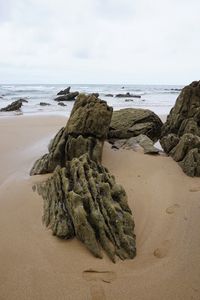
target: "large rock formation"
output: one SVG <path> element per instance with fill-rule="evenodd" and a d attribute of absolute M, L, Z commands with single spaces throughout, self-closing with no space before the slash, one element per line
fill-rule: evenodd
<path fill-rule="evenodd" d="M 44 183 L 37 184 L 37 190 L 44 200 L 44 213 L 43 220 L 46 226 L 52 229 L 54 235 L 66 239 L 76 236 L 96 257 L 102 257 L 100 246 L 105 250 L 113 262 L 118 255 L 121 259 L 132 258 L 136 255 L 135 245 L 134 224 L 131 212 L 128 206 L 126 193 L 122 186 L 116 184 L 115 179 L 101 163 L 103 144 L 108 132 L 109 127 L 112 114 L 112 108 L 107 106 L 106 102 L 96 98 L 94 95 L 79 95 L 75 103 L 66 127 L 61 129 L 56 135 L 49 145 L 49 153 L 40 158 L 34 165 L 31 171 L 31 175 L 53 172 L 53 175 Z"/>
<path fill-rule="evenodd" d="M 190 176 L 200 176 L 200 81 L 195 81 L 190 84 L 183 89 L 177 99 L 175 104 L 167 118 L 167 120 L 162 129 L 161 138 L 161 144 L 165 152 L 172 156 L 175 161 L 177 161 L 182 168 L 185 173 Z"/>
<path fill-rule="evenodd" d="M 23 105 L 22 102 L 23 102 L 22 99 L 18 99 L 20 100 L 17 100 L 13 102 L 7 106 L 1 109 L 0 110 L 2 112 L 16 111 L 20 110 L 22 105 Z"/>
<path fill-rule="evenodd" d="M 158 116 L 153 112 L 147 109 L 143 109 L 127 108 L 128 109 L 123 109 L 114 112 L 112 118 L 108 135 L 109 139 L 126 139 L 137 136 L 141 134 L 145 135 L 150 138 L 155 143 L 160 137 L 161 132 L 162 122 Z"/>

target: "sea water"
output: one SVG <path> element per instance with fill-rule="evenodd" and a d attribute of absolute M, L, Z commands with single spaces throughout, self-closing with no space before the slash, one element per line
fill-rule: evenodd
<path fill-rule="evenodd" d="M 23 114 L 31 114 L 40 113 L 69 115 L 73 106 L 74 101 L 63 102 L 67 105 L 63 107 L 59 105 L 57 101 L 54 101 L 59 91 L 71 86 L 71 92 L 76 91 L 83 93 L 99 93 L 99 97 L 105 101 L 116 110 L 124 108 L 145 108 L 150 109 L 159 115 L 164 115 L 169 113 L 175 102 L 183 86 L 177 85 L 124 85 L 102 84 L 28 84 L 0 84 L 0 108 L 2 108 L 14 101 L 20 98 L 26 99 L 29 103 L 23 103 L 22 110 L 21 108 Z M 135 95 L 142 96 L 139 98 L 120 98 L 114 96 L 118 94 L 124 94 L 128 92 Z M 41 106 L 39 102 L 45 102 L 51 104 L 48 106 Z M 108 94 L 113 94 L 113 97 L 105 96 Z"/>

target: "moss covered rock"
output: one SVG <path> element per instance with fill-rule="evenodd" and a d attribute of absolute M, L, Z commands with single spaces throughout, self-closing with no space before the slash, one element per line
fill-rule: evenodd
<path fill-rule="evenodd" d="M 112 108 L 107 106 L 106 102 L 96 98 L 95 95 L 79 95 L 76 101 L 68 122 L 65 128 L 61 128 L 49 145 L 49 152 L 36 161 L 31 171 L 31 175 L 53 172 L 52 176 L 46 181 L 36 185 L 37 192 L 44 198 L 44 209 L 43 220 L 44 224 L 52 230 L 53 234 L 61 238 L 68 239 L 75 236 L 97 257 L 102 258 L 101 246 L 114 263 L 117 255 L 120 259 L 133 258 L 136 254 L 134 224 L 131 211 L 128 205 L 126 193 L 122 186 L 116 184 L 114 176 L 111 175 L 108 170 L 101 165 L 101 160 L 103 144 L 108 132 L 112 113 Z"/>

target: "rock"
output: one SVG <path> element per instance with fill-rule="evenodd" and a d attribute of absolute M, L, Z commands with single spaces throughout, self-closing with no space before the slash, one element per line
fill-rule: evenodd
<path fill-rule="evenodd" d="M 43 106 L 50 106 L 52 104 L 44 102 L 40 102 L 40 104 L 38 105 Z"/>
<path fill-rule="evenodd" d="M 70 93 L 65 95 L 59 96 L 54 99 L 56 101 L 71 101 L 75 100 L 75 99 L 79 94 L 79 92 L 72 92 Z"/>
<path fill-rule="evenodd" d="M 66 127 L 61 128 L 49 145 L 49 153 L 45 155 L 37 161 L 31 171 L 31 175 L 53 172 L 52 176 L 45 182 L 36 184 L 36 188 L 39 194 L 43 197 L 44 203 L 44 210 L 43 221 L 46 226 L 52 230 L 53 234 L 61 238 L 66 239 L 75 237 L 81 241 L 91 252 L 96 257 L 102 258 L 101 246 L 114 263 L 117 255 L 120 259 L 133 258 L 136 254 L 134 228 L 134 223 L 131 211 L 128 205 L 125 191 L 121 185 L 116 184 L 114 176 L 111 175 L 108 170 L 101 165 L 101 158 L 104 139 L 106 138 L 112 114 L 112 108 L 107 106 L 106 102 L 96 98 L 94 95 L 85 95 L 81 94 L 77 98 Z"/>
<path fill-rule="evenodd" d="M 28 100 L 27 100 L 23 98 L 18 99 L 23 103 L 28 103 Z"/>
<path fill-rule="evenodd" d="M 161 132 L 162 122 L 158 116 L 150 110 L 144 109 L 126 108 L 128 109 L 122 109 L 118 111 L 114 111 L 111 122 L 108 137 L 110 139 L 127 139 L 141 134 L 145 135 L 150 138 L 155 143 L 160 137 Z"/>
<path fill-rule="evenodd" d="M 57 94 L 58 95 L 66 95 L 70 93 L 70 91 L 71 87 L 69 87 L 64 90 L 59 91 Z"/>
<path fill-rule="evenodd" d="M 77 136 L 81 134 L 85 136 L 94 136 L 95 138 L 106 139 L 109 127 L 112 114 L 112 108 L 108 106 L 106 102 L 102 100 L 96 101 L 98 100 L 94 95 L 90 95 L 86 97 L 84 94 L 80 94 L 77 99 L 72 110 L 70 118 L 67 124 L 67 132 Z"/>
<path fill-rule="evenodd" d="M 0 109 L 1 113 L 2 112 L 17 111 L 21 109 L 22 103 L 21 99 L 13 102 L 9 105 L 4 108 Z"/>
<path fill-rule="evenodd" d="M 113 97 L 115 95 L 111 94 L 107 94 L 104 96 L 109 97 Z"/>
<path fill-rule="evenodd" d="M 162 128 L 161 138 L 160 142 L 165 152 L 172 156 L 175 161 L 177 161 L 182 168 L 185 173 L 190 176 L 200 176 L 200 160 L 197 159 L 200 157 L 200 141 L 199 143 L 200 135 L 200 82 L 196 81 L 183 88 L 180 94 L 177 99 L 175 104 L 167 118 L 166 122 Z"/>
<path fill-rule="evenodd" d="M 133 102 L 133 99 L 125 99 L 125 102 Z"/>
<path fill-rule="evenodd" d="M 139 95 L 134 94 L 130 94 L 128 91 L 126 94 L 118 94 L 114 97 L 124 98 L 125 97 L 140 98 L 142 97 Z"/>
<path fill-rule="evenodd" d="M 99 93 L 92 93 L 91 95 L 95 96 L 97 99 L 99 97 Z"/>
<path fill-rule="evenodd" d="M 153 141 L 145 135 L 141 134 L 135 137 L 132 137 L 128 139 L 116 140 L 112 141 L 112 148 L 120 149 L 120 148 L 136 150 L 138 149 L 138 145 L 143 148 L 144 152 L 144 154 L 157 154 L 161 151 L 155 147 L 154 146 Z"/>
<path fill-rule="evenodd" d="M 62 102 L 58 102 L 58 105 L 63 106 L 68 106 L 66 104 Z"/>

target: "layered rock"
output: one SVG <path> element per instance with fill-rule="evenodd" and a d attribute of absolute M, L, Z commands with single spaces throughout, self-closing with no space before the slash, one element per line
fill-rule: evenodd
<path fill-rule="evenodd" d="M 17 100 L 13 102 L 7 106 L 1 109 L 0 110 L 2 112 L 16 111 L 20 110 L 22 105 L 23 105 L 22 102 L 23 102 L 22 99 L 18 99 L 20 100 Z"/>
<path fill-rule="evenodd" d="M 62 128 L 51 142 L 49 146 L 49 153 L 40 158 L 34 165 L 31 171 L 31 175 L 53 172 L 52 176 L 44 183 L 37 184 L 38 193 L 44 198 L 44 213 L 43 220 L 46 226 L 50 228 L 56 236 L 66 239 L 76 236 L 96 257 L 102 257 L 101 246 L 114 262 L 116 255 L 122 259 L 132 258 L 136 255 L 134 228 L 134 223 L 130 208 L 128 207 L 126 194 L 124 190 L 120 185 L 116 184 L 115 179 L 101 163 L 103 144 L 108 132 L 112 114 L 112 108 L 107 106 L 106 102 L 96 98 L 94 95 L 79 95 L 75 103 L 66 127 Z"/>
<path fill-rule="evenodd" d="M 200 119 L 200 82 L 196 81 L 183 88 L 180 94 L 177 99 L 175 104 L 167 118 L 166 122 L 162 128 L 161 139 L 161 144 L 165 152 L 172 156 L 175 161 L 177 161 L 182 168 L 185 173 L 190 176 L 200 176 Z"/>
<path fill-rule="evenodd" d="M 137 136 L 141 134 L 145 135 L 150 138 L 154 143 L 160 138 L 161 130 L 163 124 L 159 117 L 153 112 L 146 109 L 142 109 L 128 108 L 126 109 L 122 109 L 118 111 L 114 111 L 113 114 L 108 135 L 109 139 L 126 139 Z"/>

